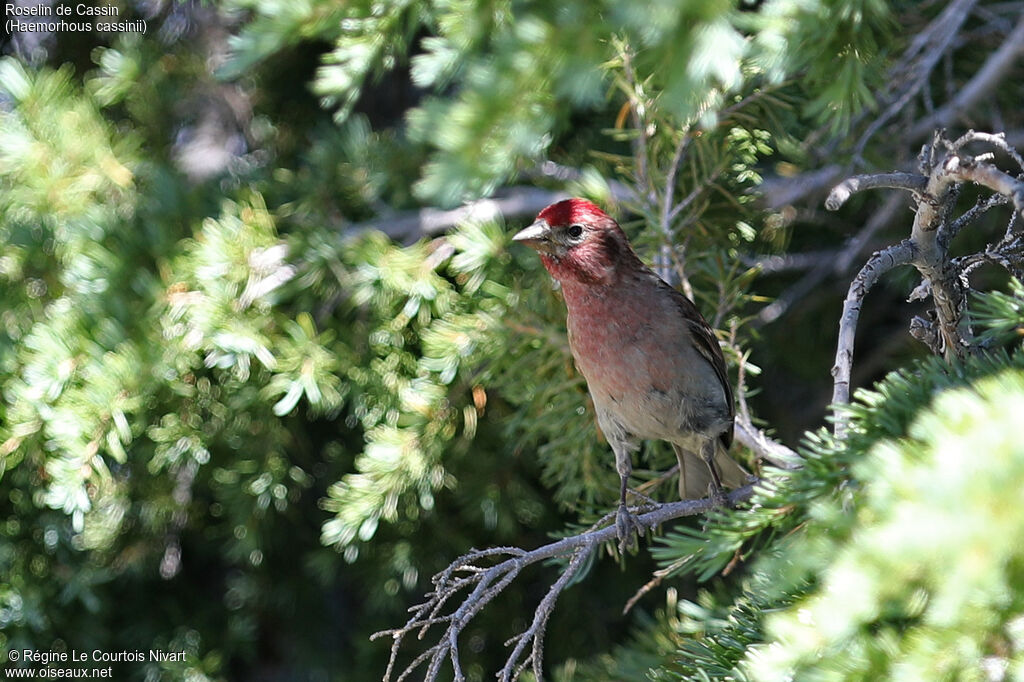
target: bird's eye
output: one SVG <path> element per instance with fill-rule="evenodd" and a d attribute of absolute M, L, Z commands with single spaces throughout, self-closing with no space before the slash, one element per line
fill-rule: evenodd
<path fill-rule="evenodd" d="M 578 239 L 582 235 L 583 231 L 583 227 L 578 224 L 573 224 L 568 228 L 567 233 L 570 238 L 574 239 Z"/>

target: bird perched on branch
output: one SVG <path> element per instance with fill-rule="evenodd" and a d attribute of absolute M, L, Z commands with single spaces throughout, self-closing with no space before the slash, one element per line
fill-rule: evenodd
<path fill-rule="evenodd" d="M 748 473 L 726 453 L 733 439 L 734 401 L 723 355 L 713 331 L 689 299 L 671 287 L 641 262 L 617 222 L 591 202 L 576 198 L 558 202 L 542 210 L 533 224 L 516 234 L 513 239 L 537 251 L 547 271 L 560 283 L 566 305 L 569 344 L 577 366 L 586 379 L 601 429 L 614 451 L 622 486 L 616 524 L 621 546 L 625 546 L 637 525 L 626 506 L 627 480 L 632 471 L 631 454 L 645 438 L 670 441 L 679 461 L 679 493 L 682 500 L 724 494 L 723 488 L 744 485 Z"/>

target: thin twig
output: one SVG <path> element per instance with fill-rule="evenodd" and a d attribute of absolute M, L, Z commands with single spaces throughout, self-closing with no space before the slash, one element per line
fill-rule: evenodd
<path fill-rule="evenodd" d="M 929 75 L 942 56 L 952 48 L 953 41 L 978 0 L 953 0 L 912 43 L 904 57 L 900 66 L 907 66 L 903 79 L 896 78 L 893 72 L 887 80 L 891 83 L 902 79 L 903 91 L 891 100 L 886 108 L 865 130 L 854 149 L 853 155 L 859 158 L 868 142 L 880 128 L 894 116 L 904 109 L 911 100 L 929 81 Z"/>
<path fill-rule="evenodd" d="M 671 213 L 672 204 L 675 194 L 676 177 L 686 150 L 691 139 L 687 131 L 683 130 L 677 143 L 671 160 L 666 179 L 659 224 L 663 238 L 658 273 L 666 282 L 672 283 L 669 264 L 672 260 L 673 225 L 675 215 Z M 685 279 L 685 273 L 681 269 L 679 273 L 681 279 Z"/>
<path fill-rule="evenodd" d="M 1012 31 L 997 50 L 992 53 L 973 78 L 959 89 L 956 96 L 932 115 L 921 120 L 912 128 L 908 135 L 909 139 L 920 139 L 935 129 L 948 127 L 966 112 L 971 110 L 978 102 L 992 91 L 1009 73 L 1024 52 L 1024 16 L 1022 16 Z"/>
<path fill-rule="evenodd" d="M 568 565 L 559 578 L 551 587 L 538 605 L 533 621 L 527 630 L 507 642 L 506 646 L 516 641 L 515 646 L 499 676 L 502 682 L 513 682 L 519 677 L 519 673 L 527 663 L 531 663 L 536 680 L 542 680 L 543 643 L 546 626 L 559 595 L 577 574 L 584 563 L 594 550 L 596 546 L 584 546 L 575 551 Z M 520 663 L 519 661 L 527 645 L 532 642 L 532 650 L 529 656 Z"/>
<path fill-rule="evenodd" d="M 484 222 L 498 220 L 504 217 L 534 216 L 549 204 L 570 197 L 565 192 L 522 186 L 503 189 L 500 196 L 474 201 L 458 208 L 447 210 L 424 208 L 414 211 L 402 212 L 347 226 L 343 232 L 346 238 L 371 230 L 382 231 L 394 240 L 408 243 L 424 237 L 435 236 L 444 233 L 465 222 Z"/>
<path fill-rule="evenodd" d="M 445 660 L 451 661 L 456 680 L 464 680 L 458 649 L 458 638 L 471 619 L 510 584 L 526 567 L 551 558 L 568 556 L 572 557 L 560 577 L 552 586 L 538 607 L 538 614 L 526 630 L 510 640 L 516 643 L 499 677 L 510 682 L 530 663 L 539 680 L 542 668 L 543 638 L 547 621 L 557 598 L 569 584 L 588 556 L 602 544 L 615 540 L 618 532 L 613 522 L 603 527 L 561 539 L 530 551 L 509 547 L 475 550 L 460 557 L 433 578 L 434 589 L 425 602 L 411 609 L 412 617 L 401 627 L 376 633 L 371 638 L 391 637 L 393 641 L 384 681 L 407 679 L 420 666 L 427 664 L 424 679 L 428 682 L 436 681 Z M 636 520 L 641 529 L 651 529 L 667 521 L 708 511 L 719 503 L 713 498 L 663 503 L 652 511 L 637 515 Z M 403 643 L 408 635 L 418 632 L 420 639 L 432 625 L 446 625 L 445 629 L 434 645 L 418 655 L 395 677 L 397 660 Z M 727 505 L 733 506 L 749 499 L 753 493 L 755 482 L 729 492 L 724 500 Z M 448 614 L 441 615 L 439 606 L 450 600 L 454 592 L 463 590 L 474 587 L 458 607 Z M 488 567 L 479 562 L 502 557 L 507 557 Z M 527 646 L 531 646 L 531 652 L 524 660 L 523 655 Z"/>

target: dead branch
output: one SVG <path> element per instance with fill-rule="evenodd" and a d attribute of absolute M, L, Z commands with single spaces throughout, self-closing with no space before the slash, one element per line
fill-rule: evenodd
<path fill-rule="evenodd" d="M 1010 199 L 1018 212 L 1024 215 L 1024 183 L 991 165 L 964 155 L 955 155 L 948 159 L 945 171 L 957 181 L 963 182 L 968 181 L 988 188 Z"/>
<path fill-rule="evenodd" d="M 1024 173 L 1014 178 L 991 163 L 992 154 L 973 156 L 963 153 L 963 147 L 971 142 L 983 142 L 1006 153 L 1024 170 L 1024 159 L 1007 144 L 1003 136 L 970 131 L 953 143 L 937 134 L 932 144 L 925 147 L 920 156 L 920 174 L 894 173 L 857 176 L 841 183 L 830 194 L 825 207 L 835 211 L 855 192 L 881 187 L 894 187 L 910 191 L 917 205 L 909 238 L 872 256 L 851 283 L 843 308 L 833 374 L 833 405 L 849 403 L 851 369 L 856 328 L 863 299 L 882 274 L 902 265 L 913 265 L 922 276 L 922 283 L 911 296 L 911 300 L 930 298 L 935 306 L 927 317 L 916 317 L 911 321 L 910 334 L 950 360 L 961 357 L 972 349 L 973 334 L 965 319 L 967 275 L 982 261 L 997 263 L 1014 274 L 1022 266 L 1021 237 L 1014 229 L 1019 216 L 1024 216 Z M 995 206 L 1012 202 L 1015 210 L 1003 238 L 980 253 L 956 259 L 949 258 L 948 244 L 961 229 Z M 994 191 L 954 221 L 953 214 L 959 189 L 965 182 Z M 843 415 L 836 415 L 835 434 L 840 437 L 846 429 Z"/>
<path fill-rule="evenodd" d="M 978 0 L 954 0 L 917 36 L 901 59 L 890 72 L 887 82 L 897 84 L 887 102 L 888 106 L 867 128 L 854 148 L 854 156 L 859 158 L 869 141 L 877 131 L 897 114 L 905 109 L 906 105 L 928 84 L 930 74 L 941 58 L 951 50 L 956 37 Z"/>
<path fill-rule="evenodd" d="M 877 188 L 895 188 L 915 192 L 923 191 L 927 183 L 927 178 L 915 174 L 900 172 L 854 176 L 833 187 L 825 202 L 826 208 L 831 211 L 837 210 L 856 192 Z"/>
<path fill-rule="evenodd" d="M 909 139 L 919 139 L 935 129 L 951 125 L 991 92 L 1009 73 L 1024 52 L 1024 16 L 1022 16 L 1004 42 L 985 62 L 972 79 L 960 88 L 955 96 L 945 105 L 931 115 L 923 119 L 912 128 L 909 134 Z"/>
<path fill-rule="evenodd" d="M 503 217 L 534 216 L 550 203 L 570 197 L 566 192 L 521 186 L 504 189 L 502 196 L 474 201 L 455 209 L 443 210 L 428 207 L 417 210 L 378 217 L 372 220 L 351 225 L 345 231 L 346 237 L 370 230 L 382 231 L 394 240 L 409 243 L 421 238 L 440 235 L 465 222 L 483 222 L 497 220 Z"/>
<path fill-rule="evenodd" d="M 771 323 L 780 317 L 798 301 L 813 291 L 830 275 L 844 275 L 850 270 L 855 260 L 865 249 L 876 233 L 893 221 L 905 204 L 905 199 L 900 195 L 894 194 L 876 211 L 857 234 L 847 242 L 839 252 L 829 259 L 820 261 L 815 267 L 807 272 L 802 278 L 782 292 L 776 299 L 759 313 L 755 323 L 761 325 Z"/>
<path fill-rule="evenodd" d="M 899 266 L 910 263 L 914 257 L 914 247 L 911 240 L 904 241 L 874 254 L 862 268 L 851 284 L 843 306 L 843 313 L 840 321 L 839 338 L 832 374 L 834 378 L 833 404 L 844 404 L 849 402 L 849 387 L 856 328 L 864 297 L 882 275 Z M 836 435 L 840 434 L 838 419 Z"/>
<path fill-rule="evenodd" d="M 954 51 L 969 39 L 964 33 L 970 16 L 992 14 L 974 0 L 959 0 L 951 3 L 921 31 L 889 71 L 884 83 L 873 95 L 880 104 L 880 112 L 873 121 L 867 122 L 865 113 L 856 119 L 858 124 L 867 124 L 854 146 L 854 156 L 858 157 L 872 138 L 901 112 L 913 113 L 912 99 L 920 93 L 924 100 L 924 115 L 908 130 L 901 131 L 900 136 L 910 140 L 919 140 L 930 135 L 933 130 L 953 125 L 979 109 L 979 105 L 1008 77 L 1024 52 L 1024 18 L 1016 18 L 1010 6 L 1005 11 L 1017 24 L 1001 16 L 989 21 L 993 29 L 1006 35 L 1004 41 L 988 58 L 969 81 L 954 90 L 952 68 Z M 763 203 L 773 210 L 798 202 L 821 190 L 850 170 L 835 163 L 788 177 L 780 176 L 766 177 L 759 190 Z M 825 142 L 830 135 L 824 127 L 807 138 L 807 147 L 816 158 L 831 160 L 845 138 L 837 137 Z M 948 90 L 944 97 L 948 102 L 937 110 L 929 105 L 931 94 L 928 86 L 940 61 L 948 71 L 943 81 Z"/>
<path fill-rule="evenodd" d="M 768 437 L 762 430 L 757 428 L 748 417 L 737 415 L 734 434 L 737 442 L 749 449 L 759 458 L 779 468 L 786 469 L 798 468 L 803 458 L 793 450 L 779 442 Z"/>
<path fill-rule="evenodd" d="M 770 438 L 754 425 L 747 399 L 747 389 L 746 380 L 749 352 L 744 352 L 737 340 L 738 323 L 734 321 L 730 326 L 729 335 L 725 342 L 725 346 L 736 359 L 737 371 L 736 394 L 737 410 L 734 422 L 734 436 L 739 443 L 753 452 L 759 460 L 766 461 L 775 466 L 784 469 L 792 469 L 800 466 L 802 459 L 800 455 L 786 446 Z"/>
<path fill-rule="evenodd" d="M 548 559 L 566 557 L 570 558 L 561 574 L 538 605 L 537 613 L 529 626 L 505 644 L 514 646 L 503 668 L 497 675 L 502 682 L 514 682 L 529 666 L 538 681 L 543 679 L 543 643 L 546 625 L 558 597 L 569 585 L 590 556 L 603 544 L 615 541 L 618 531 L 608 517 L 603 527 L 556 541 L 530 551 L 510 546 L 472 551 L 454 561 L 432 579 L 434 588 L 425 602 L 411 608 L 412 616 L 403 627 L 375 633 L 372 638 L 392 637 L 393 643 L 384 682 L 405 680 L 422 666 L 426 666 L 424 681 L 436 681 L 446 660 L 451 662 L 455 681 L 464 681 L 458 638 L 473 617 L 514 581 L 526 567 Z M 704 512 L 718 505 L 713 498 L 663 503 L 653 510 L 638 515 L 636 520 L 642 529 L 650 529 L 671 520 Z M 397 660 L 403 643 L 413 632 L 421 641 L 434 626 L 445 628 L 435 643 L 418 655 L 397 674 Z M 751 498 L 756 482 L 728 493 L 726 500 L 727 505 L 736 505 Z M 457 607 L 445 608 L 462 592 L 468 592 Z M 486 565 L 495 558 L 501 558 L 497 563 Z"/>

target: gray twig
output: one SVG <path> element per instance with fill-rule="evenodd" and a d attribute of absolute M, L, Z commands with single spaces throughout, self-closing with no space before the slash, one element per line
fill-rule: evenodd
<path fill-rule="evenodd" d="M 569 197 L 565 192 L 525 186 L 514 186 L 503 190 L 502 195 L 493 198 L 477 200 L 455 209 L 445 210 L 427 207 L 414 211 L 403 212 L 388 216 L 382 216 L 369 221 L 352 224 L 345 231 L 345 236 L 352 236 L 370 230 L 380 230 L 396 241 L 411 242 L 421 238 L 440 235 L 465 222 L 482 222 L 498 220 L 504 217 L 533 216 L 551 203 Z"/>
<path fill-rule="evenodd" d="M 862 268 L 851 284 L 844 302 L 834 366 L 832 370 L 834 385 L 832 402 L 836 405 L 849 403 L 851 372 L 856 329 L 864 297 L 882 275 L 898 266 L 910 263 L 915 255 L 915 247 L 909 239 L 874 254 Z M 842 417 L 837 415 L 835 430 L 837 436 L 841 436 L 845 431 L 845 422 Z"/>
<path fill-rule="evenodd" d="M 894 96 L 880 116 L 870 124 L 862 135 L 853 152 L 855 157 L 860 157 L 867 143 L 880 128 L 894 116 L 904 109 L 910 101 L 929 81 L 929 75 L 942 56 L 950 50 L 957 35 L 978 0 L 954 0 L 945 9 L 912 43 L 897 68 L 890 73 L 889 82 L 899 82 L 903 87 L 903 91 Z M 897 70 L 905 72 L 897 74 Z"/>
<path fill-rule="evenodd" d="M 918 139 L 925 136 L 933 129 L 948 127 L 989 93 L 1005 78 L 1024 52 L 1024 15 L 1018 21 L 1015 27 L 996 51 L 992 53 L 972 79 L 959 89 L 956 96 L 932 115 L 921 120 L 909 132 L 909 139 Z"/>
<path fill-rule="evenodd" d="M 752 451 L 760 458 L 779 468 L 786 469 L 793 469 L 799 467 L 803 459 L 797 452 L 777 441 L 768 437 L 762 430 L 757 428 L 747 416 L 737 415 L 735 423 L 735 437 L 738 442 Z"/>
<path fill-rule="evenodd" d="M 425 682 L 435 682 L 446 659 L 452 663 L 455 680 L 465 680 L 458 649 L 458 638 L 471 619 L 508 586 L 528 566 L 556 557 L 571 557 L 565 569 L 540 602 L 536 615 L 528 628 L 507 642 L 515 645 L 498 677 L 503 682 L 515 682 L 528 664 L 538 680 L 542 679 L 543 640 L 548 619 L 560 594 L 567 588 L 586 560 L 601 544 L 616 540 L 617 530 L 609 517 L 608 525 L 556 541 L 530 551 L 509 547 L 474 550 L 457 559 L 433 578 L 434 589 L 425 602 L 410 609 L 413 615 L 402 627 L 375 633 L 371 639 L 392 637 L 393 643 L 383 682 L 407 680 L 417 669 L 426 664 Z M 706 512 L 720 503 L 713 498 L 663 503 L 653 510 L 638 515 L 636 519 L 640 528 L 647 530 L 674 519 Z M 395 677 L 400 649 L 406 638 L 415 632 L 421 640 L 434 625 L 446 627 L 436 643 L 418 655 Z M 756 481 L 728 493 L 724 503 L 732 506 L 748 500 L 752 496 Z M 446 615 L 440 613 L 455 594 L 470 590 L 459 606 Z M 486 566 L 486 561 L 501 557 L 497 564 Z"/>
<path fill-rule="evenodd" d="M 925 189 L 927 182 L 927 178 L 914 174 L 902 172 L 890 172 L 892 173 L 858 175 L 847 179 L 834 187 L 829 194 L 825 202 L 826 209 L 833 211 L 837 210 L 856 192 L 877 188 L 891 188 L 902 189 L 912 192 L 919 192 Z"/>
<path fill-rule="evenodd" d="M 895 173 L 858 176 L 843 182 L 832 191 L 825 207 L 837 210 L 853 192 L 876 187 L 896 187 L 912 191 L 917 205 L 909 238 L 872 256 L 851 283 L 843 308 L 833 374 L 833 405 L 849 403 L 855 331 L 864 297 L 881 275 L 900 265 L 912 264 L 922 276 L 922 285 L 911 295 L 911 300 L 931 298 L 935 308 L 925 317 L 916 317 L 911 321 L 910 334 L 950 360 L 961 357 L 972 349 L 974 338 L 966 316 L 965 290 L 969 273 L 982 262 L 998 263 L 1012 273 L 1020 268 L 1019 238 L 1012 228 L 1024 213 L 1024 174 L 1016 177 L 1002 171 L 990 162 L 992 153 L 974 157 L 960 151 L 968 142 L 983 141 L 1004 151 L 1023 169 L 1024 161 L 1016 151 L 1008 146 L 1003 136 L 971 131 L 952 143 L 937 133 L 931 145 L 926 145 L 919 158 L 921 174 Z M 955 259 L 949 258 L 948 245 L 960 230 L 992 207 L 1010 201 L 1015 209 L 1005 236 L 999 243 L 987 246 L 984 252 Z M 982 200 L 954 221 L 952 216 L 960 186 L 970 183 L 992 190 L 995 194 Z M 835 432 L 839 437 L 846 431 L 845 419 L 841 413 L 836 415 Z"/>

